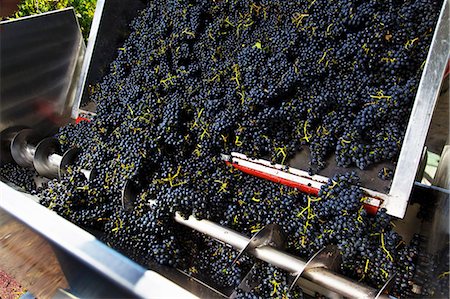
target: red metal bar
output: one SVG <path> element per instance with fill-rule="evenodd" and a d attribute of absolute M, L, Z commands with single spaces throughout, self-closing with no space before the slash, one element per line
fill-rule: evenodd
<path fill-rule="evenodd" d="M 79 116 L 75 121 L 76 124 L 81 123 L 79 122 L 85 121 L 90 122 L 90 119 L 83 117 Z"/>
<path fill-rule="evenodd" d="M 227 165 L 231 165 L 235 168 L 245 173 L 258 177 L 269 180 L 273 182 L 285 185 L 294 188 L 296 188 L 303 192 L 317 196 L 318 195 L 319 189 L 318 189 L 293 181 L 278 177 L 278 176 L 270 174 L 247 167 L 239 165 L 240 164 L 227 162 L 226 161 Z"/>
<path fill-rule="evenodd" d="M 371 215 L 376 215 L 379 209 L 379 207 L 368 204 L 364 204 L 364 208 L 370 216 Z"/>
<path fill-rule="evenodd" d="M 232 166 L 237 169 L 245 173 L 277 183 L 290 187 L 295 188 L 305 193 L 310 194 L 317 196 L 319 191 L 319 189 L 309 186 L 293 181 L 278 177 L 278 176 L 270 174 L 250 168 L 251 167 L 242 166 L 236 163 L 228 162 L 230 161 L 225 161 L 227 165 Z M 379 207 L 368 204 L 364 204 L 365 209 L 370 215 L 374 215 L 378 212 Z"/>

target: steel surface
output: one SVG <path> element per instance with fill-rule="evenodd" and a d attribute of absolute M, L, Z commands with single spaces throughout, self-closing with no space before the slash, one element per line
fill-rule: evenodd
<path fill-rule="evenodd" d="M 444 0 L 443 6 L 438 21 L 424 68 L 405 135 L 389 194 L 391 198 L 385 208 L 390 211 L 390 214 L 396 217 L 403 218 L 405 214 L 411 192 L 421 158 L 423 149 L 433 113 L 436 104 L 450 51 L 449 28 L 449 0 Z"/>
<path fill-rule="evenodd" d="M 74 83 L 77 79 L 77 67 L 84 52 L 84 43 L 73 8 L 66 9 L 8 21 L 0 22 L 0 57 L 0 74 L 1 78 L 0 91 L 1 104 L 0 113 L 0 130 L 16 125 L 26 125 L 47 133 L 49 128 L 55 127 L 67 122 L 72 108 L 74 96 L 73 91 Z"/>
<path fill-rule="evenodd" d="M 303 277 L 331 291 L 342 295 L 348 298 L 373 298 L 377 295 L 378 291 L 370 287 L 361 284 L 348 278 L 344 277 L 325 268 L 320 267 L 307 269 L 304 271 L 308 263 L 294 256 L 279 250 L 268 245 L 260 247 L 254 248 L 251 253 L 256 257 L 273 265 L 289 272 L 294 275 L 303 272 Z M 226 228 L 207 220 L 198 220 L 191 216 L 187 219 L 183 218 L 180 214 L 176 214 L 175 219 L 176 221 L 193 229 L 230 245 L 238 250 L 243 250 L 249 244 L 250 239 L 230 229 Z M 389 298 L 383 295 L 378 298 Z"/>
<path fill-rule="evenodd" d="M 147 270 L 104 244 L 89 233 L 36 202 L 38 198 L 17 191 L 0 181 L 0 210 L 8 216 L 16 219 L 45 239 L 53 247 L 63 272 L 72 291 L 78 295 L 85 298 L 102 297 L 153 298 L 182 298 L 213 297 L 213 293 L 180 275 L 176 276 L 174 271 L 165 276 L 170 276 L 170 280 L 152 270 Z M 1 263 L 5 256 L 0 256 Z M 28 249 L 34 251 L 33 246 Z M 0 216 L 0 229 L 2 224 Z"/>

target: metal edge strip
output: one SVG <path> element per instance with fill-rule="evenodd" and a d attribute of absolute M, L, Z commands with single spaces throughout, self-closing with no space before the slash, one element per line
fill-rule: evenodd
<path fill-rule="evenodd" d="M 449 56 L 450 49 L 449 38 L 449 0 L 444 0 L 443 6 L 437 23 L 430 48 L 421 78 L 402 146 L 390 191 L 389 195 L 390 199 L 386 205 L 386 209 L 389 210 L 391 215 L 399 218 L 403 218 L 406 212 L 410 195 L 420 160 L 435 106 L 437 101 L 444 72 Z"/>
<path fill-rule="evenodd" d="M 68 221 L 64 219 L 54 212 L 37 203 L 35 197 L 15 190 L 4 183 L 0 181 L 0 207 L 8 213 L 47 239 L 75 257 L 81 260 L 119 285 L 142 298 L 172 298 L 180 294 L 184 297 L 194 298 L 195 296 L 178 285 L 153 271 L 144 268 L 97 240 L 94 236 Z"/>
<path fill-rule="evenodd" d="M 70 80 L 70 84 L 67 88 L 66 95 L 66 104 L 60 112 L 64 116 L 69 116 L 71 117 L 77 93 L 77 89 L 79 84 L 81 70 L 83 65 L 85 53 L 86 53 L 86 46 L 82 34 L 79 22 L 74 9 L 73 10 L 73 16 L 79 30 L 79 42 L 75 49 L 72 50 L 77 53 L 76 57 L 73 61 L 71 66 L 68 71 L 69 76 Z"/>
<path fill-rule="evenodd" d="M 91 60 L 96 42 L 101 21 L 105 4 L 105 0 L 97 0 L 95 11 L 92 23 L 83 62 L 80 73 L 77 83 L 74 104 L 72 110 L 71 117 L 75 120 L 79 114 L 79 110 L 85 86 L 88 73 L 90 66 Z"/>
<path fill-rule="evenodd" d="M 13 22 L 20 21 L 27 19 L 40 17 L 60 12 L 69 10 L 73 10 L 73 6 L 65 8 L 54 10 L 53 10 L 37 14 L 34 14 L 22 17 L 11 19 L 10 19 L 0 22 L 0 24 L 5 24 Z"/>

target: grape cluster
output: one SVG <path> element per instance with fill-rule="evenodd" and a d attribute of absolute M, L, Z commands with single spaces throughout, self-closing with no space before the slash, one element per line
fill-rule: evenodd
<path fill-rule="evenodd" d="M 251 270 L 248 279 L 248 284 L 252 286 L 256 285 L 251 292 L 244 292 L 241 288 L 236 291 L 236 298 L 248 299 L 261 298 L 294 298 L 303 299 L 303 291 L 298 287 L 294 287 L 290 291 L 291 279 L 287 273 L 267 264 L 258 261 Z"/>
<path fill-rule="evenodd" d="M 69 168 L 67 174 L 60 180 L 49 180 L 38 192 L 41 204 L 55 211 L 62 216 L 79 225 L 88 228 L 98 230 L 104 230 L 105 223 L 108 221 L 111 214 L 117 207 L 117 203 L 110 198 L 100 196 L 96 189 L 90 187 L 85 175 L 79 171 Z"/>
<path fill-rule="evenodd" d="M 165 0 L 149 3 L 130 24 L 130 33 L 103 79 L 90 89 L 90 99 L 96 103 L 96 116 L 90 121 L 61 128 L 57 136 L 64 150 L 76 146 L 83 150 L 75 165 L 61 181 L 50 181 L 40 193 L 41 203 L 81 226 L 101 232 L 105 242 L 144 265 L 154 262 L 179 268 L 191 274 L 206 277 L 221 288 L 235 288 L 253 263 L 246 257 L 233 267 L 228 266 L 237 252 L 177 225 L 173 219 L 174 214 L 212 220 L 250 237 L 266 225 L 278 224 L 287 236 L 287 251 L 306 259 L 328 244 L 336 244 L 343 256 L 341 273 L 377 288 L 396 272 L 392 295 L 408 298 L 412 293 L 414 274 L 419 250 L 413 244 L 407 245 L 393 230 L 390 217 L 381 209 L 376 216 L 368 216 L 362 205 L 364 195 L 354 174 L 339 174 L 330 179 L 317 196 L 300 194 L 297 190 L 245 175 L 224 164 L 219 154 L 235 151 L 254 157 L 269 157 L 274 162 L 285 164 L 303 147 L 309 147 L 311 172 L 323 169 L 327 157 L 335 153 L 338 165 L 365 168 L 382 161 L 394 160 L 398 154 L 440 6 L 442 1 L 353 0 L 275 1 L 264 0 L 252 1 Z M 302 298 L 302 292 L 298 289 L 288 292 L 287 274 L 271 266 L 257 263 L 255 278 L 257 282 L 251 292 L 236 291 L 237 296 L 254 298 L 285 297 Z M 122 207 L 121 196 L 127 181 L 137 187 L 139 195 Z M 89 181 L 82 175 L 81 169 L 93 170 Z"/>
<path fill-rule="evenodd" d="M 363 208 L 364 193 L 358 186 L 358 179 L 354 173 L 338 174 L 320 189 L 318 196 L 305 195 L 294 189 L 247 175 L 229 166 L 216 163 L 215 167 L 197 162 L 193 159 L 192 167 L 183 171 L 184 164 L 178 167 L 166 160 L 162 165 L 164 169 L 147 173 L 149 184 L 124 208 L 110 197 L 95 200 L 90 194 L 89 184 L 82 174 L 75 172 L 59 182 L 51 181 L 41 194 L 41 202 L 77 224 L 103 231 L 103 238 L 106 243 L 144 265 L 148 265 L 152 262 L 177 267 L 194 276 L 211 284 L 219 289 L 235 290 L 255 262 L 244 255 L 234 267 L 231 263 L 238 253 L 224 245 L 176 224 L 173 219 L 175 211 L 186 217 L 193 214 L 198 218 L 212 219 L 249 237 L 268 224 L 278 224 L 287 237 L 286 250 L 290 253 L 308 260 L 317 251 L 330 244 L 337 245 L 342 255 L 341 272 L 347 276 L 379 288 L 395 273 L 395 282 L 391 294 L 400 297 L 410 297 L 414 295 L 417 262 L 419 258 L 419 248 L 416 241 L 407 245 L 393 229 L 391 217 L 381 208 L 376 216 L 369 216 Z M 235 291 L 236 296 L 246 298 L 288 297 L 301 298 L 303 292 L 299 289 L 288 292 L 290 281 L 287 274 L 271 266 L 258 266 L 252 292 Z M 99 207 L 98 213 L 93 212 L 88 206 Z M 435 286 L 429 286 L 426 292 L 434 292 Z"/>
<path fill-rule="evenodd" d="M 441 1 L 325 1 L 303 2 L 249 1 L 236 2 L 172 1 L 149 5 L 131 24 L 131 33 L 111 65 L 109 74 L 91 90 L 91 99 L 97 103 L 97 116 L 94 124 L 83 124 L 78 128 L 71 126 L 61 129 L 60 140 L 65 146 L 76 145 L 86 146 L 87 139 L 96 144 L 87 145 L 91 150 L 85 154 L 88 163 L 107 153 L 110 160 L 119 155 L 122 147 L 138 152 L 190 153 L 199 146 L 214 153 L 224 149 L 235 150 L 254 156 L 269 156 L 275 161 L 285 163 L 305 144 L 311 149 L 311 170 L 316 171 L 322 169 L 328 156 L 334 153 L 339 166 L 355 166 L 364 169 L 377 162 L 395 160 L 400 149 L 409 114 L 428 49 Z"/>
<path fill-rule="evenodd" d="M 62 152 L 64 152 L 72 147 L 87 148 L 89 147 L 91 142 L 95 135 L 92 129 L 93 123 L 88 121 L 82 121 L 77 124 L 69 124 L 60 128 L 58 134 L 54 137 L 58 138 Z"/>
<path fill-rule="evenodd" d="M 197 253 L 198 258 L 194 260 L 188 271 L 193 275 L 202 278 L 202 280 L 211 282 L 221 287 L 224 291 L 229 292 L 237 287 L 250 270 L 253 261 L 248 257 L 244 256 L 239 259 L 236 264 L 230 263 L 237 257 L 238 252 L 223 244 L 207 238 L 203 238 L 200 243 L 203 247 L 198 249 L 202 252 L 201 256 Z"/>
<path fill-rule="evenodd" d="M 0 167 L 0 179 L 11 183 L 22 189 L 27 192 L 31 193 L 36 191 L 37 187 L 35 182 L 36 172 L 32 170 L 21 167 L 14 163 L 6 163 Z"/>
<path fill-rule="evenodd" d="M 394 175 L 394 171 L 391 169 L 387 167 L 383 167 L 382 170 L 381 168 L 378 174 L 378 177 L 384 180 L 387 180 L 392 179 L 393 175 Z"/>

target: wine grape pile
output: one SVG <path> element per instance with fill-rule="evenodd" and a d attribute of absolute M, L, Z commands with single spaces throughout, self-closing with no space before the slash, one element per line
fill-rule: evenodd
<path fill-rule="evenodd" d="M 36 191 L 36 185 L 34 179 L 36 175 L 35 171 L 27 169 L 25 169 L 14 163 L 6 163 L 0 167 L 0 180 L 8 181 L 18 187 L 25 191 L 30 193 Z"/>
<path fill-rule="evenodd" d="M 221 162 L 220 154 L 235 151 L 254 157 L 271 157 L 272 161 L 284 164 L 303 147 L 309 147 L 311 154 L 311 173 L 323 169 L 327 157 L 334 153 L 339 166 L 355 166 L 364 169 L 371 165 L 397 157 L 442 1 L 426 0 L 373 0 L 247 1 L 165 0 L 149 3 L 131 23 L 130 33 L 110 67 L 110 71 L 90 92 L 90 99 L 96 103 L 96 115 L 91 121 L 63 127 L 57 135 L 63 150 L 76 146 L 83 150 L 77 163 L 61 181 L 50 181 L 39 193 L 41 203 L 78 225 L 104 232 L 104 242 L 144 265 L 155 262 L 180 268 L 195 276 L 207 277 L 220 288 L 236 288 L 253 265 L 255 285 L 251 292 L 237 291 L 235 296 L 244 298 L 303 297 L 299 287 L 289 291 L 288 274 L 274 267 L 245 256 L 231 266 L 237 252 L 175 223 L 174 214 L 211 220 L 249 236 L 271 223 L 279 224 L 287 237 L 286 251 L 306 259 L 328 244 L 336 244 L 343 256 L 340 273 L 379 289 L 393 273 L 395 282 L 391 294 L 400 297 L 413 297 L 416 289 L 415 270 L 419 256 L 419 242 L 405 243 L 393 229 L 390 217 L 381 209 L 376 216 L 368 216 L 362 206 L 363 194 L 354 173 L 338 174 L 315 196 L 307 196 L 293 189 L 243 174 Z M 131 182 L 141 190 L 130 207 L 123 208 L 120 200 L 124 182 Z M 96 177 L 88 181 L 79 171 L 83 169 L 96 169 Z M 384 168 L 379 176 L 389 180 L 393 171 Z M 419 296 L 428 296 L 438 291 L 428 286 Z"/>

